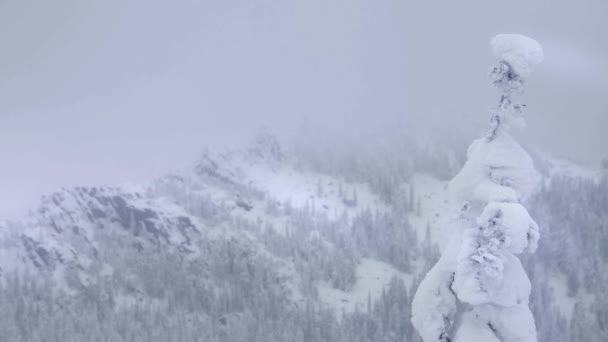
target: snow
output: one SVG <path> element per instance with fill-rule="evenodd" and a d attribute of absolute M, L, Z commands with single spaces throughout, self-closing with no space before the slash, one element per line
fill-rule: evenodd
<path fill-rule="evenodd" d="M 528 303 L 528 299 L 531 289 L 531 284 L 519 259 L 510 253 L 499 253 L 498 263 L 500 263 L 501 269 L 499 274 L 488 274 L 487 270 L 480 271 L 476 264 L 467 262 L 471 259 L 463 255 L 456 269 L 456 275 L 454 279 L 453 288 L 462 302 L 474 305 L 489 304 L 495 304 L 503 307 L 507 307 L 522 303 Z"/>
<path fill-rule="evenodd" d="M 326 213 L 331 219 L 338 219 L 345 212 L 354 213 L 363 209 L 380 210 L 386 210 L 378 196 L 374 195 L 366 184 L 354 183 L 342 183 L 345 198 L 340 197 L 338 188 L 341 181 L 328 176 L 313 172 L 299 171 L 288 165 L 284 165 L 279 168 L 270 168 L 265 165 L 261 165 L 247 170 L 245 178 L 250 185 L 266 192 L 269 196 L 284 204 L 288 203 L 292 206 L 302 208 L 309 206 L 313 211 Z M 356 204 L 348 204 L 344 199 L 351 199 L 355 190 L 357 194 Z M 323 188 L 320 194 L 319 187 Z"/>
<path fill-rule="evenodd" d="M 551 290 L 551 293 L 555 301 L 558 310 L 569 320 L 572 316 L 577 299 L 574 297 L 568 295 L 567 284 L 567 280 L 565 276 L 559 275 L 561 276 L 551 276 L 547 283 Z"/>
<path fill-rule="evenodd" d="M 463 171 L 449 184 L 426 174 L 417 174 L 403 187 L 413 186 L 420 210 L 416 213 L 407 214 L 420 239 L 425 237 L 427 224 L 431 226 L 430 239 L 444 250 L 442 257 L 420 285 L 413 304 L 414 323 L 426 340 L 436 340 L 458 320 L 456 298 L 465 303 L 479 305 L 482 309 L 464 313 L 464 322 L 455 341 L 482 337 L 485 342 L 497 340 L 493 332 L 488 329 L 488 321 L 508 334 L 511 322 L 521 321 L 527 336 L 515 336 L 512 340 L 523 341 L 533 335 L 533 321 L 527 309 L 530 284 L 520 262 L 514 255 L 526 250 L 534 251 L 538 235 L 538 227 L 526 210 L 518 201 L 533 192 L 536 186 L 532 178 L 538 178 L 531 158 L 509 135 L 502 134 L 490 142 L 485 138 L 474 142 L 469 150 L 469 159 Z M 232 179 L 263 193 L 264 196 L 243 197 L 254 206 L 249 210 L 236 206 L 232 209 L 232 215 L 252 220 L 260 220 L 279 226 L 289 225 L 288 215 L 267 213 L 266 206 L 268 199 L 276 200 L 283 206 L 306 207 L 321 215 L 337 220 L 343 213 L 350 215 L 368 208 L 372 210 L 389 210 L 365 184 L 343 183 L 344 193 L 349 197 L 353 188 L 357 188 L 357 203 L 346 203 L 338 190 L 340 180 L 323 174 L 299 170 L 285 163 L 265 163 L 249 158 L 230 158 L 223 156 L 217 165 L 213 160 L 207 160 L 208 165 L 215 165 L 218 170 L 230 170 Z M 413 275 L 402 273 L 386 263 L 364 257 L 356 270 L 357 280 L 352 289 L 345 291 L 338 290 L 323 282 L 317 283 L 319 299 L 338 313 L 366 309 L 368 300 L 377 298 L 393 277 L 403 279 L 407 287 L 412 287 Z M 498 227 L 504 241 L 493 242 L 499 247 L 482 257 L 495 257 L 500 266 L 494 276 L 482 279 L 476 269 L 462 268 L 478 248 L 469 249 L 477 235 L 473 234 L 478 226 L 489 228 L 489 222 Z M 151 208 L 169 217 L 188 216 L 185 209 L 169 197 L 144 198 L 130 198 L 129 205 L 142 209 Z M 290 291 L 295 304 L 305 303 L 305 299 L 299 289 L 299 277 L 292 262 L 276 258 L 269 253 L 265 256 L 277 263 L 276 269 Z M 201 196 L 212 196 L 214 203 L 235 203 L 235 189 L 201 182 L 197 184 Z M 575 304 L 580 299 L 567 296 L 565 280 L 553 283 L 560 311 L 571 315 Z M 206 227 L 204 222 L 191 218 L 195 226 L 209 228 L 204 238 L 243 238 L 248 232 L 234 232 L 228 227 Z M 56 241 L 43 248 L 56 251 L 67 260 L 72 252 L 64 248 L 70 243 L 53 236 L 43 236 L 33 229 L 24 235 L 41 240 Z M 468 222 L 459 217 L 457 207 L 471 198 L 482 205 L 472 208 L 480 216 L 471 215 Z M 0 274 L 3 264 L 17 264 L 16 254 L 8 249 L 0 248 Z M 175 230 L 169 230 L 169 243 L 175 245 L 185 243 L 186 239 Z M 115 272 L 112 266 L 104 263 L 98 275 L 110 277 Z M 129 295 L 118 297 L 119 305 L 130 305 L 137 299 Z M 86 269 L 91 261 L 83 254 L 73 260 Z M 61 206 L 51 206 L 48 215 L 59 217 L 64 215 Z M 312 230 L 307 241 L 323 240 L 323 233 Z M 65 269 L 60 265 L 55 273 L 58 282 L 64 282 Z M 78 273 L 81 283 L 88 284 L 93 281 L 89 274 Z M 79 206 L 70 196 L 63 204 L 66 208 Z M 93 228 L 82 222 L 76 223 L 90 235 Z M 126 191 L 145 192 L 146 188 L 133 188 Z M 463 237 L 470 233 L 472 238 L 463 244 Z M 421 269 L 424 265 L 420 259 L 414 269 Z M 264 245 L 253 249 L 265 254 Z M 471 228 L 466 225 L 472 222 L 477 225 Z M 4 227 L 0 223 L 0 239 Z M 485 238 L 499 238 L 491 234 Z M 267 159 L 274 155 L 262 154 Z M 521 171 L 522 164 L 528 171 Z M 44 234 L 53 234 L 50 229 Z"/>
<path fill-rule="evenodd" d="M 391 279 L 395 277 L 401 278 L 404 282 L 407 288 L 411 288 L 413 279 L 410 274 L 406 274 L 397 270 L 388 264 L 380 261 L 368 258 L 363 258 L 357 268 L 356 272 L 357 276 L 357 280 L 352 289 L 348 291 L 344 291 L 337 289 L 326 283 L 319 283 L 317 286 L 318 293 L 321 301 L 338 313 L 345 312 L 352 312 L 357 308 L 360 310 L 366 310 L 368 301 L 371 297 L 372 301 L 380 295 L 385 287 L 387 287 Z"/>
<path fill-rule="evenodd" d="M 268 223 L 277 233 L 284 234 L 291 223 L 289 215 L 285 214 L 284 209 L 289 208 L 308 209 L 313 217 L 322 217 L 331 220 L 351 219 L 356 214 L 369 209 L 372 213 L 389 210 L 379 197 L 373 193 L 368 184 L 348 182 L 320 173 L 297 169 L 281 154 L 281 163 L 273 159 L 277 152 L 271 154 L 254 149 L 255 153 L 247 152 L 227 152 L 222 154 L 205 152 L 202 164 L 207 168 L 212 168 L 220 179 L 230 179 L 230 184 L 215 184 L 196 174 L 191 178 L 196 185 L 195 193 L 201 197 L 208 197 L 215 203 L 224 203 L 232 205 L 232 214 L 246 221 Z M 240 196 L 235 196 L 234 184 L 243 184 L 249 189 L 262 194 L 262 196 Z M 277 213 L 269 213 L 267 207 L 272 200 L 279 209 Z M 250 208 L 243 208 L 236 203 L 240 200 L 246 202 Z M 201 169 L 200 162 L 196 168 Z"/>
<path fill-rule="evenodd" d="M 450 226 L 450 221 L 455 218 L 455 212 L 451 209 L 450 197 L 447 187 L 447 182 L 438 179 L 427 174 L 422 174 L 418 173 L 412 177 L 410 186 L 413 186 L 415 190 L 415 201 L 420 204 L 420 211 L 409 216 L 409 222 L 415 228 L 419 240 L 423 240 L 426 233 L 427 222 L 430 226 L 430 233 L 431 242 L 437 244 L 442 250 L 446 246 L 451 235 Z"/>
<path fill-rule="evenodd" d="M 558 311 L 569 321 L 571 320 L 574 313 L 575 305 L 579 304 L 587 308 L 591 307 L 596 301 L 595 296 L 586 291 L 584 287 L 579 288 L 576 295 L 572 296 L 568 294 L 567 278 L 563 274 L 551 275 L 546 283 L 551 290 L 551 297 L 553 304 L 554 302 Z"/>
<path fill-rule="evenodd" d="M 540 236 L 538 226 L 534 220 L 529 215 L 528 211 L 521 204 L 517 203 L 491 202 L 484 209 L 484 210 L 477 220 L 477 224 L 485 229 L 484 233 L 492 236 L 493 238 L 502 239 L 499 243 L 510 252 L 515 254 L 519 254 L 526 250 L 533 253 L 536 250 Z"/>
<path fill-rule="evenodd" d="M 488 326 L 488 322 L 474 313 L 472 312 L 467 312 L 463 314 L 463 322 L 455 337 L 455 342 L 500 342 L 500 341 Z"/>
<path fill-rule="evenodd" d="M 458 331 L 455 338 L 455 342 L 492 342 L 496 341 L 515 342 L 536 342 L 536 329 L 532 315 L 527 305 L 517 305 L 505 308 L 498 308 L 488 305 L 477 307 L 470 311 L 463 314 L 463 323 Z M 496 338 L 500 335 L 500 339 Z"/>
<path fill-rule="evenodd" d="M 601 178 L 601 173 L 599 170 L 586 167 L 578 165 L 571 161 L 564 159 L 560 159 L 546 154 L 542 156 L 549 165 L 549 178 L 553 178 L 559 176 L 563 177 L 576 178 L 597 181 Z"/>
<path fill-rule="evenodd" d="M 18 264 L 18 260 L 17 255 L 15 249 L 7 247 L 0 243 L 0 275 L 5 273 L 9 273 L 14 272 Z"/>
<path fill-rule="evenodd" d="M 544 56 L 541 45 L 534 39 L 518 34 L 499 34 L 494 37 L 490 43 L 493 52 L 498 59 L 508 63 L 515 72 L 521 77 L 525 79 L 530 75 L 536 65 L 542 62 Z"/>
<path fill-rule="evenodd" d="M 465 228 L 462 237 L 462 245 L 457 257 L 458 263 L 455 272 L 453 288 L 462 302 L 474 305 L 480 305 L 489 303 L 505 307 L 527 303 L 530 292 L 530 283 L 520 261 L 515 255 L 525 251 L 534 252 L 539 238 L 538 226 L 519 202 L 532 194 L 537 188 L 540 176 L 534 167 L 531 157 L 503 130 L 491 140 L 486 138 L 479 139 L 472 144 L 468 151 L 468 159 L 462 170 L 449 184 L 449 188 L 459 200 L 471 202 L 471 212 L 464 215 L 462 224 Z"/>
<path fill-rule="evenodd" d="M 13 236 L 12 236 L 14 232 L 9 229 L 9 225 L 4 222 L 0 222 L 0 279 L 3 274 L 10 273 L 14 271 L 18 264 L 18 245 Z"/>
<path fill-rule="evenodd" d="M 515 255 L 524 251 L 535 252 L 539 236 L 538 226 L 520 203 L 536 191 L 540 182 L 540 174 L 536 171 L 532 158 L 509 134 L 507 129 L 514 115 L 521 111 L 522 105 L 513 102 L 512 95 L 519 95 L 523 90 L 524 79 L 529 76 L 534 66 L 542 61 L 542 49 L 536 41 L 521 35 L 498 35 L 490 42 L 499 62 L 490 75 L 491 80 L 502 92 L 499 107 L 492 113 L 490 134 L 473 142 L 467 150 L 467 161 L 462 169 L 448 185 L 448 192 L 451 196 L 450 204 L 461 209 L 456 219 L 445 221 L 453 231 L 448 244 L 439 260 L 428 273 L 419 286 L 412 304 L 412 323 L 425 341 L 451 341 L 451 332 L 456 331 L 455 341 L 468 342 L 509 341 L 536 342 L 536 331 L 534 319 L 528 307 L 531 284 L 520 261 Z M 466 305 L 457 327 L 453 326 L 458 309 L 457 300 Z M 444 206 L 444 217 L 454 210 Z"/>
<path fill-rule="evenodd" d="M 492 140 L 481 138 L 473 142 L 466 153 L 468 158 L 463 168 L 449 184 L 449 189 L 452 194 L 462 201 L 478 201 L 484 203 L 492 201 L 503 202 L 515 202 L 519 200 L 524 200 L 528 197 L 538 188 L 540 177 L 534 166 L 534 162 L 530 156 L 508 133 L 503 131 Z"/>
<path fill-rule="evenodd" d="M 447 332 L 454 322 L 454 317 L 456 313 L 457 305 L 456 299 L 450 285 L 452 281 L 453 273 L 453 259 L 444 257 L 453 254 L 448 252 L 443 254 L 441 259 L 427 274 L 419 286 L 412 303 L 412 323 L 422 337 L 424 341 L 437 341 L 438 336 L 447 336 Z"/>
<path fill-rule="evenodd" d="M 474 310 L 473 312 L 492 324 L 492 329 L 496 331 L 496 335 L 500 336 L 502 341 L 507 342 L 536 342 L 536 327 L 534 322 L 534 318 L 526 303 L 519 304 L 500 308 L 491 305 L 481 306 Z"/>
<path fill-rule="evenodd" d="M 106 263 L 104 263 L 101 270 L 100 269 L 99 275 L 103 277 L 109 277 L 113 275 L 114 273 L 114 268 L 110 265 Z"/>

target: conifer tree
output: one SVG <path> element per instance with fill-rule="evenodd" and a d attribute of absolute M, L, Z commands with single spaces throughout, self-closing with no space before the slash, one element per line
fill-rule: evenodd
<path fill-rule="evenodd" d="M 528 305 L 531 284 L 517 255 L 526 252 L 534 252 L 539 238 L 538 227 L 522 203 L 535 191 L 540 178 L 529 155 L 509 134 L 509 127 L 524 122 L 520 115 L 524 107 L 518 100 L 524 89 L 525 82 L 535 65 L 541 62 L 544 53 L 537 42 L 525 36 L 510 34 L 502 34 L 492 38 L 491 45 L 498 61 L 490 74 L 491 82 L 501 91 L 498 106 L 491 112 L 490 129 L 487 135 L 473 142 L 467 152 L 467 160 L 461 172 L 448 184 L 454 203 L 460 207 L 458 219 L 453 222 L 453 235 L 442 256 L 419 286 L 412 305 L 412 322 L 425 341 L 489 342 L 493 341 L 512 342 L 536 342 L 536 327 Z M 455 321 L 460 316 L 458 327 Z"/>

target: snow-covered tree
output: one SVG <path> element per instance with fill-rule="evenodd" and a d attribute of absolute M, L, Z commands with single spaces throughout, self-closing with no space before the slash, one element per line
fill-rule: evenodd
<path fill-rule="evenodd" d="M 425 342 L 433 341 L 482 342 L 498 341 L 509 342 L 533 342 L 537 340 L 534 319 L 528 307 L 531 284 L 517 255 L 526 252 L 534 252 L 539 238 L 538 226 L 523 205 L 527 197 L 535 191 L 540 178 L 529 155 L 509 134 L 509 127 L 524 122 L 520 115 L 524 106 L 518 100 L 524 89 L 525 82 L 535 65 L 541 62 L 543 57 L 542 49 L 536 41 L 522 35 L 502 34 L 492 38 L 491 45 L 498 62 L 490 74 L 490 79 L 500 92 L 499 104 L 492 112 L 490 120 L 490 133 L 472 143 L 467 152 L 467 161 L 461 171 L 450 182 L 449 189 L 461 211 L 452 222 L 454 234 L 440 259 L 421 282 L 412 304 L 412 322 Z"/>

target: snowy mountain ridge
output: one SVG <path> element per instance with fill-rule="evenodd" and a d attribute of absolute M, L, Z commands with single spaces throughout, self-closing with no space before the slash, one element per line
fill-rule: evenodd
<path fill-rule="evenodd" d="M 96 305 L 116 312 L 142 306 L 162 307 L 179 305 L 184 308 L 194 306 L 205 315 L 196 318 L 220 327 L 256 321 L 248 313 L 257 304 L 268 316 L 277 310 L 320 310 L 320 317 L 330 313 L 345 325 L 360 314 L 388 303 L 387 295 L 396 296 L 402 322 L 409 322 L 409 295 L 445 245 L 451 232 L 445 230 L 454 215 L 446 181 L 426 173 L 417 172 L 391 190 L 390 202 L 368 183 L 300 166 L 294 154 L 283 151 L 274 137 L 264 136 L 247 149 L 219 153 L 207 149 L 190 170 L 169 174 L 145 185 L 108 187 L 75 187 L 44 196 L 37 210 L 21 222 L 0 222 L 0 278 L 5 284 L 15 274 L 39 275 L 70 296 L 61 301 L 75 301 L 81 295 L 95 293 Z M 547 180 L 562 175 L 594 175 L 573 164 L 551 160 L 544 163 L 543 177 Z M 563 298 L 566 285 L 561 283 L 552 285 L 564 314 L 570 316 L 578 299 Z M 412 327 L 402 333 L 415 338 Z M 590 294 L 581 299 L 588 304 Z"/>
<path fill-rule="evenodd" d="M 302 172 L 294 169 L 291 162 L 274 137 L 262 134 L 247 149 L 220 153 L 208 149 L 203 152 L 190 174 L 169 174 L 148 185 L 107 187 L 78 187 L 66 189 L 42 197 L 39 207 L 19 225 L 25 229 L 19 236 L 24 251 L 1 259 L 0 272 L 9 272 L 17 267 L 13 262 L 29 263 L 38 269 L 45 268 L 52 270 L 65 263 L 84 269 L 90 257 L 98 252 L 93 231 L 114 224 L 131 233 L 135 238 L 157 243 L 162 242 L 186 255 L 196 253 L 191 241 L 202 223 L 200 218 L 193 217 L 171 191 L 178 189 L 192 196 L 226 207 L 233 216 L 253 221 L 261 219 L 274 224 L 288 225 L 283 215 L 269 215 L 264 199 L 272 199 L 279 208 L 289 206 L 300 208 L 309 207 L 312 211 L 336 219 L 345 214 L 354 214 L 362 209 L 377 210 L 389 209 L 365 184 L 344 184 L 328 175 Z M 447 182 L 421 174 L 413 177 L 413 183 L 420 191 L 420 212 L 409 218 L 418 231 L 419 238 L 424 237 L 427 221 L 435 228 L 440 229 L 439 212 L 446 212 L 448 201 L 446 190 Z M 563 160 L 553 158 L 544 160 L 543 169 L 548 179 L 558 176 L 571 176 L 597 179 L 597 172 Z M 7 231 L 8 222 L 2 221 L 0 225 L 0 235 L 8 248 L 1 249 L 5 255 L 17 247 L 10 242 L 16 233 Z M 443 246 L 446 233 L 434 229 L 431 233 L 433 242 Z M 74 250 L 74 246 L 86 246 L 86 252 L 80 257 Z M 133 242 L 138 247 L 141 242 Z"/>
<path fill-rule="evenodd" d="M 32 214 L 9 230 L 4 225 L 0 232 L 1 251 L 0 274 L 5 276 L 12 272 L 40 272 L 48 274 L 70 291 L 85 287 L 96 279 L 111 275 L 117 266 L 104 262 L 104 251 L 99 240 L 108 238 L 107 234 L 123 239 L 128 248 L 139 250 L 158 248 L 182 258 L 194 259 L 201 256 L 200 241 L 214 235 L 220 238 L 232 237 L 254 244 L 256 239 L 247 232 L 237 231 L 227 226 L 232 219 L 252 223 L 260 222 L 273 226 L 276 231 L 284 233 L 288 226 L 291 207 L 309 210 L 319 217 L 336 219 L 347 217 L 364 208 L 378 210 L 382 209 L 381 201 L 361 184 L 350 184 L 349 192 L 358 185 L 357 194 L 344 194 L 342 199 L 338 193 L 339 181 L 320 174 L 298 172 L 285 161 L 285 157 L 278 144 L 272 137 L 264 136 L 257 139 L 251 147 L 242 151 L 219 153 L 205 151 L 191 172 L 184 174 L 170 174 L 148 185 L 116 187 L 79 187 L 64 189 L 43 197 L 39 206 Z M 66 272 L 76 272 L 76 282 L 66 279 Z M 279 260 L 258 246 L 270 260 Z M 191 213 L 203 209 L 196 216 Z"/>

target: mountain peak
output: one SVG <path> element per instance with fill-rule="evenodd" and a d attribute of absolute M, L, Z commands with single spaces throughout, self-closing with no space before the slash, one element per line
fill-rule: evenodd
<path fill-rule="evenodd" d="M 243 168 L 247 168 L 254 165 L 262 165 L 267 166 L 274 170 L 286 159 L 285 154 L 279 143 L 277 138 L 273 135 L 268 133 L 261 133 L 253 139 L 249 146 L 238 150 L 231 150 L 219 152 L 208 148 L 205 148 L 194 167 L 194 172 L 199 176 L 205 176 L 219 180 L 224 183 L 238 183 L 244 173 Z"/>
<path fill-rule="evenodd" d="M 247 151 L 250 156 L 258 158 L 264 160 L 272 162 L 281 162 L 285 159 L 284 153 L 279 143 L 277 138 L 273 135 L 267 132 L 263 132 L 255 137 L 251 145 Z"/>

